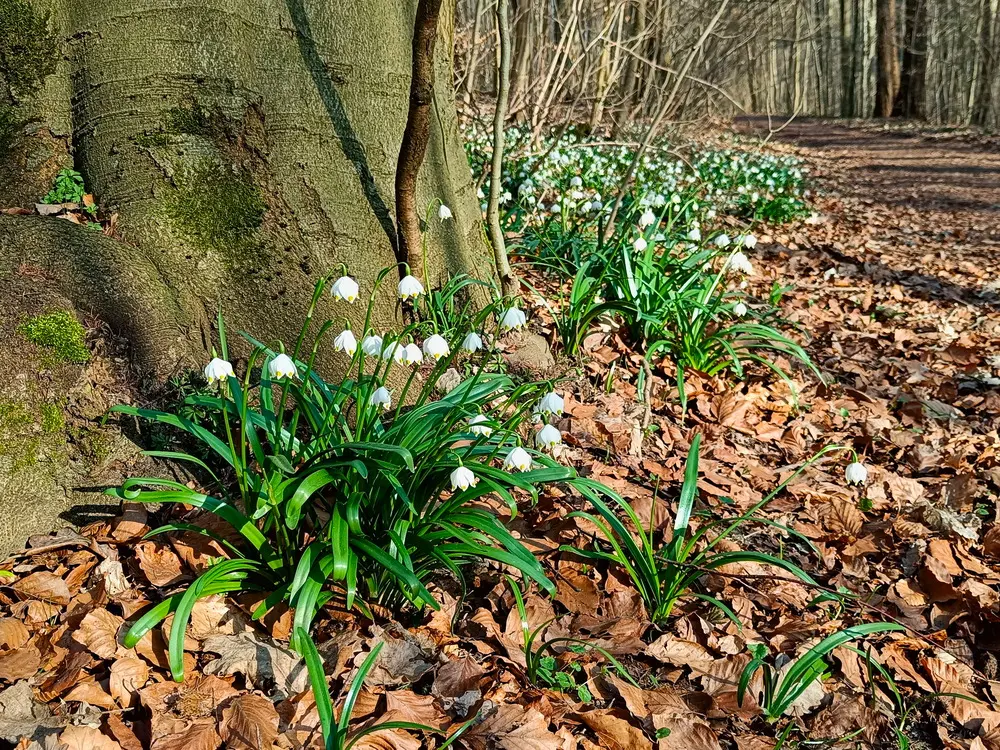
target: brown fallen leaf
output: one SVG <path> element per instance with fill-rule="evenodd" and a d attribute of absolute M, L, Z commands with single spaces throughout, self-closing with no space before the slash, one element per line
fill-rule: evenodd
<path fill-rule="evenodd" d="M 184 580 L 187 576 L 182 561 L 169 545 L 157 540 L 147 540 L 137 543 L 133 548 L 140 567 L 147 579 L 153 586 L 160 587 L 170 586 Z"/>
<path fill-rule="evenodd" d="M 659 732 L 666 735 L 658 739 L 657 750 L 723 750 L 715 733 L 705 720 L 689 712 L 684 714 L 654 714 L 653 719 L 654 728 Z M 772 741 L 768 748 L 773 748 L 773 739 Z"/>
<path fill-rule="evenodd" d="M 121 750 L 121 746 L 116 741 L 104 734 L 97 728 L 84 725 L 66 727 L 60 735 L 59 740 L 61 750 Z"/>
<path fill-rule="evenodd" d="M 149 750 L 217 750 L 222 740 L 216 729 L 216 719 L 199 719 L 179 727 L 177 731 L 154 738 Z"/>
<path fill-rule="evenodd" d="M 91 679 L 77 683 L 64 697 L 64 700 L 83 702 L 88 704 L 109 710 L 116 710 L 118 706 L 113 698 L 95 681 Z"/>
<path fill-rule="evenodd" d="M 251 631 L 236 635 L 211 636 L 202 643 L 203 650 L 220 655 L 217 659 L 206 664 L 203 669 L 205 674 L 228 676 L 242 673 L 255 688 L 273 683 L 275 693 L 280 697 L 287 697 L 302 692 L 308 684 L 308 676 L 303 659 L 287 649 L 264 640 Z"/>
<path fill-rule="evenodd" d="M 442 729 L 450 723 L 449 719 L 437 705 L 434 696 L 428 695 L 418 695 L 410 690 L 395 690 L 385 692 L 386 709 L 379 721 L 396 721 L 420 724 L 438 729 Z"/>
<path fill-rule="evenodd" d="M 574 715 L 595 733 L 600 741 L 601 746 L 613 750 L 648 750 L 650 743 L 641 729 L 628 721 L 627 716 L 624 712 L 598 709 Z"/>
<path fill-rule="evenodd" d="M 98 657 L 105 659 L 111 659 L 117 654 L 119 646 L 118 641 L 118 632 L 124 622 L 122 618 L 102 608 L 93 610 L 84 617 L 79 626 L 72 634 L 73 640 L 87 648 Z"/>
<path fill-rule="evenodd" d="M 377 731 L 363 737 L 353 746 L 352 750 L 419 750 L 423 745 L 417 737 L 400 731 L 386 729 L 388 730 Z"/>
<path fill-rule="evenodd" d="M 233 699 L 227 707 L 223 709 L 220 727 L 220 734 L 227 747 L 233 750 L 260 750 L 271 748 L 278 734 L 278 714 L 273 704 L 263 696 L 243 694 Z"/>
<path fill-rule="evenodd" d="M 12 682 L 34 676 L 38 670 L 41 662 L 39 651 L 33 646 L 26 646 L 15 650 L 6 652 L 0 652 L 0 680 Z"/>
<path fill-rule="evenodd" d="M 109 687 L 114 700 L 123 708 L 133 707 L 137 704 L 139 695 L 138 691 L 145 685 L 149 678 L 149 668 L 143 660 L 133 657 L 126 657 L 115 660 L 111 666 L 109 680 Z"/>
<path fill-rule="evenodd" d="M 474 750 L 561 750 L 562 743 L 559 737 L 549 730 L 549 720 L 539 711 L 514 704 L 501 704 L 495 712 L 473 727 L 462 736 L 463 743 Z"/>
<path fill-rule="evenodd" d="M 0 619 L 0 649 L 14 650 L 20 648 L 26 644 L 30 638 L 30 634 L 28 630 L 20 620 L 14 618 L 6 617 Z"/>
<path fill-rule="evenodd" d="M 66 606 L 70 603 L 71 594 L 67 584 L 61 577 L 48 571 L 39 571 L 15 582 L 12 587 L 17 593 L 26 598 L 38 600 L 49 604 Z"/>

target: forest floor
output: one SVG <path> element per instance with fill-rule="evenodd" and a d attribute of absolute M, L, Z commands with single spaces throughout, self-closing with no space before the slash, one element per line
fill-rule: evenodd
<path fill-rule="evenodd" d="M 639 688 L 616 675 L 597 651 L 561 654 L 546 685 L 530 685 L 525 677 L 520 622 L 509 589 L 495 568 L 481 568 L 462 603 L 442 590 L 443 612 L 375 623 L 331 610 L 316 629 L 336 689 L 377 640 L 386 643 L 355 709 L 359 721 L 414 721 L 452 731 L 478 713 L 481 718 L 455 744 L 474 750 L 770 750 L 785 731 L 785 747 L 897 748 L 894 726 L 910 735 L 914 748 L 1000 750 L 1000 527 L 997 522 L 1000 481 L 1000 286 L 1000 143 L 970 135 L 798 120 L 772 136 L 769 148 L 801 155 L 811 167 L 817 214 L 806 222 L 758 232 L 753 290 L 766 297 L 775 284 L 790 286 L 781 304 L 829 384 L 800 373 L 797 398 L 784 382 L 760 371 L 743 382 L 690 378 L 688 413 L 682 413 L 668 365 L 657 366 L 647 434 L 636 428 L 645 416 L 634 384 L 639 358 L 611 332 L 588 341 L 589 363 L 567 391 L 563 460 L 613 487 L 668 534 L 688 447 L 696 431 L 703 434 L 699 510 L 729 517 L 751 507 L 825 444 L 855 449 L 870 473 L 862 489 L 844 483 L 845 454 L 828 454 L 792 482 L 766 509 L 766 516 L 810 538 L 813 552 L 768 526 L 754 526 L 726 542 L 793 558 L 825 587 L 858 595 L 842 604 L 811 605 L 817 592 L 788 576 L 746 562 L 705 577 L 701 589 L 728 603 L 744 624 L 741 629 L 700 600 L 686 599 L 666 626 L 654 629 L 627 578 L 559 551 L 559 544 L 591 545 L 594 527 L 569 515 L 580 499 L 548 493 L 511 524 L 546 562 L 560 591 L 554 598 L 527 595 L 531 627 L 549 622 L 545 638 L 578 635 L 617 655 Z M 165 541 L 140 541 L 156 521 L 144 508 L 128 507 L 120 518 L 38 544 L 4 566 L 16 576 L 0 593 L 0 738 L 105 750 L 321 747 L 317 715 L 299 659 L 287 649 L 290 619 L 283 614 L 252 627 L 244 610 L 213 598 L 197 605 L 187 646 L 188 678 L 180 685 L 168 679 L 163 631 L 151 631 L 133 653 L 119 643 L 123 620 L 186 580 L 217 552 L 205 538 L 178 534 Z M 754 640 L 786 654 L 802 653 L 817 638 L 853 624 L 881 620 L 903 623 L 910 631 L 865 645 L 898 686 L 901 704 L 893 707 L 892 689 L 854 650 L 836 650 L 829 679 L 806 693 L 777 725 L 763 721 L 753 694 L 738 706 L 736 686 Z M 438 745 L 432 736 L 387 729 L 361 739 L 355 750 L 411 750 Z M 546 334 L 543 307 L 533 311 Z"/>

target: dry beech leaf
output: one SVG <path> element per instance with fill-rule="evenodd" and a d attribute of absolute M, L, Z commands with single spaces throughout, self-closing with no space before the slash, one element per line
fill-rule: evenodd
<path fill-rule="evenodd" d="M 24 597 L 55 605 L 68 605 L 71 598 L 71 593 L 65 581 L 59 576 L 47 571 L 38 571 L 14 583 L 12 587 L 17 593 Z"/>
<path fill-rule="evenodd" d="M 220 726 L 220 735 L 230 750 L 260 750 L 271 747 L 278 734 L 278 714 L 270 700 L 257 695 L 239 695 L 222 712 L 222 718 Z"/>
<path fill-rule="evenodd" d="M 34 676 L 38 670 L 41 662 L 39 651 L 33 646 L 27 646 L 16 650 L 0 653 L 0 680 L 12 682 Z"/>
<path fill-rule="evenodd" d="M 112 696 L 107 693 L 98 683 L 92 680 L 86 680 L 76 684 L 64 697 L 64 700 L 82 702 L 95 706 L 109 710 L 116 710 L 118 706 Z"/>
<path fill-rule="evenodd" d="M 99 658 L 110 659 L 115 656 L 119 648 L 118 639 L 118 632 L 124 620 L 105 609 L 95 609 L 87 614 L 72 635 L 73 640 L 87 648 Z"/>
<path fill-rule="evenodd" d="M 10 650 L 18 649 L 25 645 L 30 638 L 30 634 L 28 630 L 20 620 L 8 617 L 6 618 L 0 618 L 0 648 Z"/>
<path fill-rule="evenodd" d="M 625 718 L 626 714 L 603 710 L 595 710 L 575 715 L 599 737 L 601 747 L 611 750 L 648 750 L 650 744 L 643 731 L 638 727 L 632 724 Z"/>
<path fill-rule="evenodd" d="M 109 684 L 112 697 L 123 709 L 134 705 L 138 699 L 138 691 L 145 685 L 149 678 L 149 669 L 146 663 L 140 659 L 133 657 L 126 657 L 115 660 L 110 669 Z"/>
<path fill-rule="evenodd" d="M 652 721 L 656 730 L 670 730 L 668 735 L 658 740 L 657 750 L 723 750 L 715 733 L 706 721 L 688 712 L 683 714 L 654 714 Z M 766 748 L 770 750 L 775 746 L 772 738 Z"/>
<path fill-rule="evenodd" d="M 121 750 L 121 746 L 116 741 L 105 735 L 97 728 L 84 725 L 66 727 L 59 736 L 60 750 Z"/>
<path fill-rule="evenodd" d="M 136 544 L 133 548 L 141 568 L 146 577 L 153 586 L 164 587 L 175 584 L 185 579 L 186 573 L 182 562 L 176 553 L 167 545 L 162 542 L 153 540 L 147 540 Z"/>
<path fill-rule="evenodd" d="M 263 640 L 251 631 L 236 635 L 212 636 L 202 643 L 203 650 L 220 655 L 217 659 L 206 664 L 203 669 L 205 674 L 229 676 L 241 673 L 255 687 L 274 685 L 274 692 L 280 697 L 287 697 L 301 692 L 308 686 L 308 676 L 303 659 L 287 649 Z"/>
<path fill-rule="evenodd" d="M 382 730 L 363 737 L 353 746 L 352 750 L 419 750 L 423 745 L 419 739 L 410 734 L 395 730 Z"/>
<path fill-rule="evenodd" d="M 484 719 L 481 723 L 470 728 L 462 738 L 463 743 L 474 750 L 561 750 L 562 743 L 559 737 L 549 730 L 549 721 L 537 710 L 514 704 L 501 704 L 493 714 Z M 648 750 L 648 743 L 643 750 Z"/>
<path fill-rule="evenodd" d="M 216 729 L 216 723 L 214 719 L 202 719 L 194 721 L 189 721 L 178 727 L 177 731 L 162 735 L 153 739 L 149 750 L 217 750 L 222 740 Z"/>
<path fill-rule="evenodd" d="M 397 690 L 385 692 L 386 704 L 386 710 L 380 718 L 381 721 L 398 721 L 426 725 L 440 730 L 451 722 L 437 706 L 434 697 L 429 695 L 419 695 L 409 690 Z"/>

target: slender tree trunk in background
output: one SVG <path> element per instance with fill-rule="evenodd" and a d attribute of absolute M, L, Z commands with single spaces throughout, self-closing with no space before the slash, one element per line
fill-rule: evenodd
<path fill-rule="evenodd" d="M 267 341 L 294 338 L 318 277 L 342 262 L 368 291 L 381 267 L 394 264 L 393 190 L 396 159 L 406 122 L 415 2 L 394 0 L 306 3 L 301 0 L 216 0 L 210 5 L 131 0 L 79 3 L 74 0 L 38 0 L 51 14 L 55 66 L 38 95 L 20 110 L 38 125 L 15 132 L 13 146 L 0 157 L 0 206 L 30 205 L 31 196 L 17 193 L 28 181 L 49 180 L 64 165 L 79 169 L 104 211 L 118 215 L 115 240 L 59 219 L 0 215 L 0 280 L 17 276 L 23 263 L 32 263 L 73 304 L 100 317 L 131 341 L 135 367 L 162 377 L 184 366 L 202 366 L 212 345 L 212 323 L 220 304 L 233 330 L 247 330 Z M 493 261 L 483 238 L 480 213 L 458 129 L 451 78 L 453 15 L 448 7 L 441 15 L 436 55 L 441 76 L 435 89 L 430 142 L 417 185 L 419 206 L 439 197 L 453 209 L 454 221 L 432 223 L 427 235 L 432 273 L 455 272 L 489 273 Z M 396 325 L 398 307 L 391 283 L 378 293 L 374 323 L 384 330 Z M 355 330 L 361 329 L 363 308 L 336 305 L 328 295 L 320 303 L 316 318 L 351 316 Z M 45 154 L 25 170 L 17 153 Z M 321 361 L 335 364 L 332 347 L 321 347 Z"/>
<path fill-rule="evenodd" d="M 511 51 L 508 0 L 497 0 L 496 13 L 497 34 L 499 51 L 497 76 L 498 84 L 498 93 L 493 122 L 493 151 L 491 165 L 490 188 L 487 217 L 490 236 L 493 247 L 497 273 L 501 282 L 503 295 L 508 296 L 517 292 L 517 283 L 512 272 L 506 249 L 504 236 L 500 218 L 499 201 L 502 190 L 501 181 L 505 139 L 504 131 L 510 86 Z"/>
<path fill-rule="evenodd" d="M 476 0 L 474 13 L 475 17 L 473 23 L 470 54 L 464 84 L 464 101 L 470 103 L 475 96 L 477 80 L 477 71 L 479 63 L 479 54 L 480 46 L 478 42 L 481 31 L 482 20 L 485 14 L 484 9 L 485 0 Z"/>
<path fill-rule="evenodd" d="M 926 119 L 926 107 L 925 98 L 928 48 L 927 25 L 927 0 L 905 0 L 906 31 L 902 59 L 900 86 L 893 108 L 893 115 L 916 119 Z"/>
<path fill-rule="evenodd" d="M 980 51 L 982 58 L 972 110 L 971 119 L 972 124 L 982 126 L 986 124 L 991 110 L 992 102 L 992 90 L 998 67 L 997 56 L 1000 52 L 994 47 L 994 21 L 991 0 L 982 0 L 981 11 Z"/>
<path fill-rule="evenodd" d="M 877 0 L 876 33 L 876 83 L 874 117 L 886 118 L 891 116 L 893 105 L 899 86 L 900 73 L 898 56 L 896 22 L 896 0 Z"/>
<path fill-rule="evenodd" d="M 611 60 L 611 51 L 612 43 L 610 38 L 601 39 L 594 100 L 592 104 L 588 128 L 592 132 L 598 128 L 603 118 L 604 103 L 609 87 L 609 83 Z M 601 23 L 600 29 L 606 28 L 612 8 L 610 2 L 604 2 L 604 18 Z"/>
<path fill-rule="evenodd" d="M 534 46 L 535 22 L 536 14 L 533 3 L 529 0 L 518 0 L 513 4 L 514 14 L 514 35 L 512 55 L 516 58 L 517 64 L 512 68 L 511 79 L 511 99 L 519 102 L 523 100 L 525 88 L 530 85 L 529 74 L 531 67 L 531 61 L 535 51 Z"/>
<path fill-rule="evenodd" d="M 434 93 L 434 51 L 442 0 L 418 0 L 412 43 L 412 62 L 408 116 L 398 157 L 395 181 L 396 220 L 398 229 L 397 240 L 397 260 L 409 265 L 409 274 L 422 277 L 422 250 L 421 211 L 417 196 L 417 181 L 430 136 L 431 115 Z"/>

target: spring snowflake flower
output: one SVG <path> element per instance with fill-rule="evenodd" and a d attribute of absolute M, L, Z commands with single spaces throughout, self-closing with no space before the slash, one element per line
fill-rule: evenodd
<path fill-rule="evenodd" d="M 731 242 L 730 237 L 726 234 L 721 234 L 716 236 L 714 240 L 714 244 L 720 248 L 724 248 L 728 246 Z"/>
<path fill-rule="evenodd" d="M 406 346 L 396 340 L 385 345 L 381 352 L 381 357 L 384 359 L 392 359 L 397 363 L 403 363 L 406 358 Z"/>
<path fill-rule="evenodd" d="M 469 469 L 463 466 L 459 466 L 451 472 L 450 478 L 452 490 L 465 490 L 477 485 L 479 480 L 477 476 Z"/>
<path fill-rule="evenodd" d="M 388 389 L 383 386 L 381 386 L 372 393 L 369 399 L 371 405 L 380 407 L 387 410 L 391 405 L 391 395 Z"/>
<path fill-rule="evenodd" d="M 501 315 L 500 326 L 501 330 L 506 331 L 515 330 L 526 326 L 526 316 L 524 312 L 516 308 L 509 308 Z"/>
<path fill-rule="evenodd" d="M 522 447 L 516 447 L 508 453 L 503 462 L 503 468 L 508 471 L 515 470 L 522 471 L 526 471 L 530 469 L 532 464 L 531 456 Z"/>
<path fill-rule="evenodd" d="M 602 202 L 599 200 L 593 200 L 589 205 L 590 210 L 594 212 L 598 212 L 602 210 L 603 206 Z"/>
<path fill-rule="evenodd" d="M 535 437 L 537 445 L 544 449 L 550 449 L 562 443 L 562 439 L 561 432 L 551 424 L 547 424 L 537 433 Z"/>
<path fill-rule="evenodd" d="M 381 354 L 383 345 L 383 339 L 380 335 L 371 334 L 364 338 L 361 345 L 362 350 L 366 355 L 373 356 L 378 356 Z"/>
<path fill-rule="evenodd" d="M 439 360 L 444 357 L 450 355 L 450 348 L 447 341 L 441 336 L 437 334 L 433 334 L 423 342 L 423 354 L 435 360 Z"/>
<path fill-rule="evenodd" d="M 732 307 L 732 312 L 735 316 L 739 317 L 743 317 L 747 314 L 748 310 L 747 306 L 742 302 L 738 302 Z"/>
<path fill-rule="evenodd" d="M 699 242 L 703 239 L 699 228 L 696 227 L 690 230 L 687 235 L 687 239 L 692 242 Z"/>
<path fill-rule="evenodd" d="M 410 299 L 414 299 L 424 293 L 424 287 L 418 279 L 411 275 L 407 275 L 398 283 L 398 292 L 400 299 L 404 301 Z"/>
<path fill-rule="evenodd" d="M 570 186 L 574 188 L 580 188 L 583 184 L 582 178 L 578 176 L 574 176 L 570 182 Z"/>
<path fill-rule="evenodd" d="M 481 187 L 477 189 L 477 196 L 479 200 L 484 200 L 485 198 L 485 194 L 482 188 Z"/>
<path fill-rule="evenodd" d="M 346 329 L 334 339 L 334 350 L 344 352 L 349 356 L 353 356 L 356 353 L 358 344 L 355 336 L 350 329 Z"/>
<path fill-rule="evenodd" d="M 297 370 L 295 364 L 288 355 L 282 353 L 275 356 L 268 364 L 268 368 L 271 378 L 276 379 L 280 379 L 288 377 L 294 378 L 298 376 Z"/>
<path fill-rule="evenodd" d="M 845 479 L 848 484 L 856 484 L 860 485 L 865 483 L 868 477 L 868 470 L 861 462 L 855 461 L 847 466 L 845 470 Z"/>
<path fill-rule="evenodd" d="M 640 216 L 638 220 L 638 224 L 640 228 L 645 228 L 655 223 L 656 217 L 654 213 L 651 209 L 647 208 Z"/>
<path fill-rule="evenodd" d="M 466 335 L 461 345 L 462 349 L 468 352 L 473 353 L 479 350 L 483 347 L 483 339 L 474 331 Z"/>
<path fill-rule="evenodd" d="M 452 212 L 449 207 L 442 203 L 439 207 L 438 212 L 438 216 L 441 221 L 444 221 L 452 218 L 453 216 Z"/>
<path fill-rule="evenodd" d="M 342 300 L 352 304 L 358 298 L 359 292 L 359 286 L 356 281 L 348 276 L 342 276 L 335 281 L 331 288 L 331 293 L 336 300 Z"/>
<path fill-rule="evenodd" d="M 489 420 L 485 415 L 479 414 L 469 419 L 470 431 L 472 433 L 479 436 L 488 437 L 492 434 L 493 428 L 486 424 Z"/>
<path fill-rule="evenodd" d="M 757 237 L 753 234 L 747 234 L 739 237 L 740 244 L 744 247 L 748 249 L 752 249 L 756 247 L 758 241 Z"/>
<path fill-rule="evenodd" d="M 754 271 L 752 264 L 744 253 L 737 251 L 731 257 L 729 261 L 729 268 L 735 272 L 747 275 L 753 275 Z"/>
<path fill-rule="evenodd" d="M 210 385 L 218 381 L 222 381 L 229 377 L 236 377 L 231 363 L 223 359 L 216 357 L 209 362 L 204 369 L 204 377 Z"/>
<path fill-rule="evenodd" d="M 422 364 L 423 356 L 420 347 L 412 343 L 406 345 L 403 350 L 403 362 L 408 365 L 415 366 Z"/>
<path fill-rule="evenodd" d="M 634 241 L 633 246 L 636 251 L 641 253 L 647 249 L 648 245 L 647 241 L 643 237 L 639 237 Z"/>
<path fill-rule="evenodd" d="M 536 414 L 557 415 L 563 414 L 564 410 L 564 399 L 557 393 L 553 391 L 545 395 L 536 406 L 534 410 Z"/>

